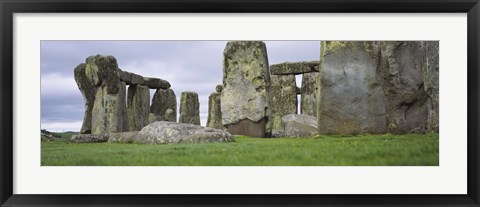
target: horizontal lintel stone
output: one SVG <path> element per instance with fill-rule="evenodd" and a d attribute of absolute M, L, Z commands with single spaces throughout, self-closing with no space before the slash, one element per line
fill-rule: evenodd
<path fill-rule="evenodd" d="M 295 75 L 312 72 L 318 72 L 318 61 L 302 61 L 300 62 L 286 62 L 278 64 L 274 64 L 270 66 L 270 74 L 273 75 L 284 75 L 295 74 Z"/>

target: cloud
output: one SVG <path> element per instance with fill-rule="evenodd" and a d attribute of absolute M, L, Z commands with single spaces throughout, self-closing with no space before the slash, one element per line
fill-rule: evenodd
<path fill-rule="evenodd" d="M 73 74 L 73 70 L 72 69 L 72 74 L 70 76 L 66 76 L 61 74 L 55 73 L 50 73 L 42 74 L 41 77 L 41 92 L 42 96 L 49 96 L 53 95 L 58 96 L 67 96 L 73 93 L 78 94 L 81 96 L 81 92 L 79 90 L 74 78 Z"/>
<path fill-rule="evenodd" d="M 72 131 L 79 132 L 82 124 L 82 121 L 67 122 L 61 121 L 63 122 L 42 122 L 41 125 L 41 129 L 46 129 L 53 132 L 61 132 Z"/>

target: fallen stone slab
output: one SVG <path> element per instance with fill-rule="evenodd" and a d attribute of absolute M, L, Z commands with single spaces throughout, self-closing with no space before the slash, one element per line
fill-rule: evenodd
<path fill-rule="evenodd" d="M 180 123 L 173 122 L 157 121 L 146 126 L 139 132 L 137 137 L 134 142 L 144 144 L 169 144 L 192 143 L 203 143 L 224 142 L 228 142 L 232 141 L 232 135 L 224 130 L 210 128 L 192 124 Z"/>
<path fill-rule="evenodd" d="M 287 62 L 278 64 L 274 64 L 270 66 L 270 74 L 273 75 L 288 75 L 292 74 L 294 75 L 312 72 L 318 72 L 318 61 L 313 61 L 305 62 L 307 61 L 304 61 L 300 62 Z"/>
<path fill-rule="evenodd" d="M 109 134 L 108 141 L 109 142 L 127 143 L 133 143 L 138 136 L 139 131 L 130 131 L 132 132 L 127 132 L 113 133 Z"/>
<path fill-rule="evenodd" d="M 145 77 L 143 78 L 144 82 L 143 84 L 147 86 L 151 89 L 169 89 L 171 86 L 169 82 L 165 80 L 157 78 Z"/>
<path fill-rule="evenodd" d="M 282 124 L 284 128 L 284 136 L 287 137 L 310 137 L 315 135 L 318 134 L 318 122 L 316 117 L 302 114 L 288 114 L 290 115 L 283 116 L 282 119 Z"/>
<path fill-rule="evenodd" d="M 109 138 L 109 135 L 107 134 L 95 134 L 97 135 L 91 134 L 80 134 L 76 135 L 73 135 L 73 136 L 69 138 L 68 142 L 73 143 L 94 143 L 107 142 Z"/>

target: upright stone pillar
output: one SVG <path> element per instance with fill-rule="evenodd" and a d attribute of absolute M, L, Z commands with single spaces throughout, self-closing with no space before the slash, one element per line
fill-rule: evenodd
<path fill-rule="evenodd" d="M 224 50 L 223 69 L 223 83 L 224 87 L 221 96 L 221 103 L 222 123 L 231 134 L 244 135 L 255 137 L 267 137 L 271 135 L 272 122 L 271 117 L 271 111 L 270 78 L 268 58 L 265 43 L 258 41 L 235 41 L 228 42 Z"/>
<path fill-rule="evenodd" d="M 423 72 L 424 80 L 424 89 L 427 94 L 428 98 L 427 103 L 428 112 L 427 130 L 430 132 L 439 132 L 439 41 L 429 41 L 425 42 L 424 41 L 426 53 L 426 65 Z"/>
<path fill-rule="evenodd" d="M 157 121 L 163 121 L 176 122 L 177 120 L 177 107 L 176 96 L 173 90 L 171 89 L 157 89 L 154 95 L 152 100 L 152 104 L 150 108 L 150 112 L 153 113 L 149 116 L 154 120 L 150 120 L 150 122 Z M 174 112 L 167 113 L 169 114 L 166 117 L 167 110 L 170 109 Z"/>
<path fill-rule="evenodd" d="M 140 131 L 144 126 L 148 125 L 149 121 L 148 120 L 150 108 L 150 92 L 148 86 L 136 85 L 130 85 L 128 88 L 127 103 L 128 121 L 129 131 Z"/>
<path fill-rule="evenodd" d="M 208 120 L 207 118 L 207 127 L 219 129 L 223 129 L 222 119 L 221 108 L 221 93 L 217 92 L 213 92 L 209 97 Z"/>
<path fill-rule="evenodd" d="M 427 99 L 427 94 L 424 87 L 424 73 L 428 75 L 433 75 L 435 74 L 425 73 L 426 62 L 425 59 L 425 48 L 422 42 L 418 41 L 414 41 L 410 42 L 406 41 L 386 41 L 381 43 L 381 65 L 380 72 L 383 80 L 382 85 L 385 92 L 386 99 L 386 107 L 388 118 L 388 130 L 393 133 L 397 134 L 414 133 L 421 133 L 426 131 L 428 116 Z M 428 86 L 435 86 L 434 81 Z"/>
<path fill-rule="evenodd" d="M 297 108 L 298 110 L 297 101 L 297 96 L 295 75 L 292 74 L 288 75 L 271 75 L 271 89 L 270 93 L 272 97 L 272 120 L 273 124 L 272 129 L 272 136 L 277 137 L 283 136 L 282 117 L 286 115 L 293 114 L 297 114 Z"/>
<path fill-rule="evenodd" d="M 198 125 L 200 125 L 199 106 L 199 102 L 198 95 L 196 92 L 184 91 L 186 92 L 182 92 L 180 102 L 180 113 L 179 122 L 182 123 L 188 123 Z"/>
<path fill-rule="evenodd" d="M 386 113 L 384 99 L 384 92 L 382 89 L 380 79 L 377 74 L 377 69 L 379 65 L 380 43 L 371 41 L 366 42 L 360 41 L 321 41 L 321 53 L 320 57 L 318 85 L 319 87 L 317 97 L 319 99 L 318 106 L 318 128 L 320 134 L 347 134 L 370 133 L 376 134 L 386 132 Z"/>
<path fill-rule="evenodd" d="M 82 125 L 80 132 L 82 134 L 90 134 L 92 129 L 92 111 L 95 100 L 96 88 L 94 84 L 88 79 L 85 72 L 86 66 L 87 65 L 83 63 L 79 65 L 74 69 L 74 77 L 78 87 L 81 92 L 85 102 L 85 110 L 84 117 Z"/>
<path fill-rule="evenodd" d="M 120 71 L 117 64 L 116 59 L 112 56 L 104 56 L 98 55 L 87 58 L 85 71 L 88 79 L 93 85 L 97 86 L 95 97 L 95 101 L 92 110 L 92 134 L 102 134 L 116 132 L 128 131 L 128 124 L 126 106 L 126 86 L 125 82 L 120 81 L 119 76 Z"/>
<path fill-rule="evenodd" d="M 318 99 L 317 97 L 318 83 L 317 79 L 319 78 L 319 73 L 317 72 L 310 72 L 312 73 L 307 73 L 303 74 L 302 80 L 301 93 L 301 114 L 317 117 L 317 107 Z"/>

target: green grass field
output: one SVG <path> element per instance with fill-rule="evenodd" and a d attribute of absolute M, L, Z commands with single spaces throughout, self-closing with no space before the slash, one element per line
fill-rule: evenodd
<path fill-rule="evenodd" d="M 126 144 L 114 143 L 76 144 L 67 143 L 66 139 L 75 133 L 62 133 L 62 139 L 57 141 L 41 141 L 41 166 L 437 166 L 439 162 L 439 143 L 438 134 L 410 135 L 366 135 L 349 137 L 331 136 L 320 136 L 309 138 L 273 138 L 269 139 L 241 137 L 235 137 L 234 142 L 225 143 L 155 145 Z"/>

